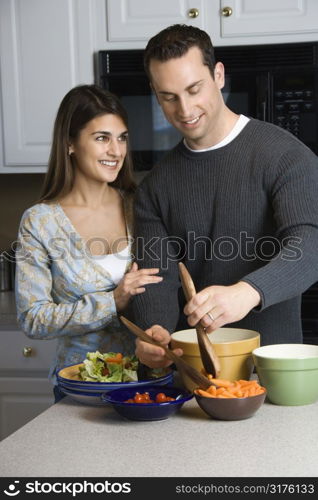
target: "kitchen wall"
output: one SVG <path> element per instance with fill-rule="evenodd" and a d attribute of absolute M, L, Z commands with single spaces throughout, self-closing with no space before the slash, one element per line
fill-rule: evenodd
<path fill-rule="evenodd" d="M 36 202 L 40 194 L 42 182 L 44 178 L 44 174 L 4 174 L 0 176 L 0 252 L 10 248 L 11 244 L 16 238 L 20 220 L 24 210 Z"/>

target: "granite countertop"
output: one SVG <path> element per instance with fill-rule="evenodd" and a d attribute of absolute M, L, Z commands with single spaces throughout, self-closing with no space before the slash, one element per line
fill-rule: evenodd
<path fill-rule="evenodd" d="M 3 330 L 20 329 L 17 322 L 16 313 L 15 296 L 13 291 L 2 291 L 0 294 L 0 331 Z"/>
<path fill-rule="evenodd" d="M 139 477 L 316 477 L 318 458 L 318 425 L 317 416 L 318 404 L 290 407 L 273 405 L 267 402 L 251 419 L 229 422 L 210 419 L 197 405 L 194 399 L 184 405 L 179 413 L 164 421 L 150 422 L 134 422 L 123 419 L 110 407 L 94 407 L 82 405 L 66 397 L 7 438 L 0 442 L 0 475 L 12 477 L 75 477 Z"/>

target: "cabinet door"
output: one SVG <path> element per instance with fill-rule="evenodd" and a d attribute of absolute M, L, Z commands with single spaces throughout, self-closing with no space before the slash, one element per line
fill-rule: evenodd
<path fill-rule="evenodd" d="M 0 376 L 28 376 L 42 374 L 48 375 L 50 366 L 54 358 L 56 350 L 56 340 L 48 340 L 30 339 L 20 330 L 0 331 Z"/>
<path fill-rule="evenodd" d="M 263 1 L 257 0 L 221 0 L 221 38 L 244 36 L 256 36 L 282 34 L 280 35 L 293 34 L 318 33 L 318 2 L 315 0 L 270 0 Z"/>
<path fill-rule="evenodd" d="M 107 15 L 108 37 L 108 41 L 147 40 L 162 29 L 172 24 L 181 23 L 194 25 L 204 29 L 205 11 L 205 0 L 161 0 L 157 2 L 146 0 L 107 0 Z M 192 13 L 198 17 L 191 17 Z"/>
<path fill-rule="evenodd" d="M 44 378 L 34 378 L 22 377 L 10 378 L 0 377 L 0 440 L 3 439 L 13 432 L 14 432 L 41 413 L 54 403 L 54 399 L 52 386 L 48 380 Z"/>
<path fill-rule="evenodd" d="M 15 170 L 16 166 L 25 166 L 25 172 L 45 172 L 48 159 L 54 118 L 62 97 L 70 88 L 80 83 L 93 83 L 94 22 L 92 12 L 92 0 L 0 0 L 0 32 L 2 104 L 4 144 L 3 148 L 4 164 L 7 169 L 6 173 L 23 171 Z"/>
<path fill-rule="evenodd" d="M 29 339 L 19 330 L 5 330 L 0 332 L 0 439 L 4 438 L 22 426 L 49 407 L 54 401 L 52 384 L 48 379 L 49 368 L 56 350 L 56 340 L 47 340 Z"/>

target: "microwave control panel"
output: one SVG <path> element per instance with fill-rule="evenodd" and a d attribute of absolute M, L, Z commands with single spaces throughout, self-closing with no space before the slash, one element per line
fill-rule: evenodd
<path fill-rule="evenodd" d="M 273 80 L 273 122 L 277 125 L 287 130 L 293 134 L 308 145 L 312 144 L 312 148 L 315 149 L 317 138 L 317 92 L 315 88 L 316 81 L 314 73 L 310 72 L 309 74 L 297 75 L 282 75 L 280 76 L 274 75 Z"/>

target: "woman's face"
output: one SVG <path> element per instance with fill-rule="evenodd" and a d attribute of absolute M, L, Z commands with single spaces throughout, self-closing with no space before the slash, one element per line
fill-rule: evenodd
<path fill-rule="evenodd" d="M 112 114 L 105 114 L 97 117 L 88 122 L 80 132 L 77 139 L 69 145 L 69 151 L 72 155 L 72 158 L 78 172 L 86 177 L 97 181 L 111 183 L 117 178 L 119 172 L 122 167 L 127 151 L 127 141 L 128 131 L 123 121 L 119 116 Z"/>

